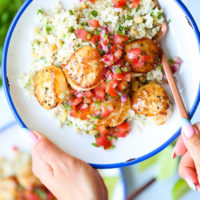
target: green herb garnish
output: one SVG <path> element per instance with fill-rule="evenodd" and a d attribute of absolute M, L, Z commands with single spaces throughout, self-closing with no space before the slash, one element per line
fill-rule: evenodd
<path fill-rule="evenodd" d="M 74 12 L 71 10 L 69 10 L 70 15 L 74 15 Z"/>
<path fill-rule="evenodd" d="M 92 143 L 92 144 L 94 147 L 98 147 L 98 146 L 96 143 Z"/>
<path fill-rule="evenodd" d="M 96 17 L 98 16 L 98 12 L 94 10 L 92 11 L 91 12 L 91 16 L 92 14 L 95 18 Z"/>
<path fill-rule="evenodd" d="M 136 9 L 136 12 L 138 12 L 141 6 L 139 4 Z"/>
<path fill-rule="evenodd" d="M 43 11 L 40 9 L 38 9 L 37 14 L 43 14 Z"/>

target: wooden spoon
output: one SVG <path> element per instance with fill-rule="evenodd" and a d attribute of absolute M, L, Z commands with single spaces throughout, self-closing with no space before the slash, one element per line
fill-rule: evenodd
<path fill-rule="evenodd" d="M 167 33 L 168 29 L 168 24 L 167 26 L 166 18 L 161 26 L 160 32 L 158 34 L 155 39 L 156 39 L 158 45 L 159 45 L 161 52 L 161 59 L 164 70 L 170 87 L 174 98 L 179 111 L 182 119 L 181 118 L 182 129 L 187 137 L 192 137 L 190 136 L 194 135 L 194 130 L 191 124 L 188 114 L 184 105 L 180 94 L 177 86 L 172 72 L 166 56 L 162 47 L 161 42 L 164 37 Z M 153 0 L 155 4 L 159 9 L 160 7 L 160 6 L 157 0 Z"/>

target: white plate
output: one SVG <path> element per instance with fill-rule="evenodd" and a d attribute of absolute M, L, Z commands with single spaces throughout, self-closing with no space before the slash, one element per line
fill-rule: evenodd
<path fill-rule="evenodd" d="M 21 131 L 21 129 L 17 124 L 16 122 L 12 122 L 2 127 L 0 127 L 0 147 L 1 145 L 0 152 L 0 158 L 5 157 L 9 159 L 12 159 L 15 154 L 13 150 L 13 147 L 17 147 L 20 151 L 30 153 L 30 147 L 27 143 L 27 134 Z M 116 183 L 114 185 L 111 192 L 108 188 L 110 197 L 111 197 L 112 194 L 112 200 L 120 200 L 124 199 L 125 200 L 127 195 L 126 181 L 124 171 L 121 169 L 104 169 L 106 170 L 101 170 L 99 171 L 102 177 L 110 180 L 108 181 L 112 183 L 112 179 L 116 179 Z"/>
<path fill-rule="evenodd" d="M 3 61 L 3 71 L 4 85 L 8 100 L 17 119 L 20 124 L 34 130 L 34 129 L 43 133 L 47 136 L 64 150 L 72 155 L 77 157 L 89 163 L 98 168 L 105 168 L 122 167 L 140 162 L 156 154 L 172 142 L 179 134 L 180 119 L 176 106 L 172 116 L 164 126 L 150 126 L 143 128 L 143 134 L 134 130 L 125 138 L 117 140 L 116 149 L 105 151 L 101 148 L 95 148 L 90 144 L 95 141 L 93 136 L 76 134 L 75 131 L 68 127 L 62 128 L 58 128 L 56 119 L 52 119 L 52 116 L 37 103 L 36 99 L 28 99 L 24 94 L 24 89 L 18 85 L 20 74 L 30 71 L 31 56 L 31 47 L 30 43 L 31 39 L 31 35 L 33 28 L 36 24 L 36 15 L 38 7 L 47 9 L 52 7 L 57 0 L 28 0 L 21 9 L 14 20 L 8 33 L 4 48 Z M 178 75 L 178 82 L 183 92 L 182 95 L 186 107 L 192 116 L 196 108 L 200 98 L 199 82 L 200 78 L 199 68 L 200 58 L 198 45 L 200 37 L 198 30 L 192 17 L 180 0 L 159 0 L 160 3 L 166 14 L 167 18 L 172 20 L 169 26 L 169 31 L 163 42 L 163 46 L 169 57 L 174 56 L 178 56 L 182 58 L 184 62 Z M 61 0 L 66 9 L 70 8 L 74 0 Z M 7 75 L 10 86 L 10 92 L 8 89 L 6 77 Z M 187 22 L 189 18 L 190 23 Z M 192 24 L 193 28 L 189 25 Z"/>

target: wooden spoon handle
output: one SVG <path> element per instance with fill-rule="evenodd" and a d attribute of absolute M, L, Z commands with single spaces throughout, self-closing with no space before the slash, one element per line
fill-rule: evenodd
<path fill-rule="evenodd" d="M 178 107 L 181 117 L 184 118 L 189 119 L 187 112 L 184 105 L 180 94 L 178 89 L 170 67 L 167 59 L 165 54 L 163 50 L 161 50 L 161 54 L 163 67 L 168 81 L 170 87 L 175 100 L 176 104 Z"/>

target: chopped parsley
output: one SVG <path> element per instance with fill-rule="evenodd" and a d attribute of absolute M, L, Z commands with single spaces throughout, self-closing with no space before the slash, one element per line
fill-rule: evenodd
<path fill-rule="evenodd" d="M 91 15 L 95 17 L 99 16 L 98 15 L 98 12 L 94 10 L 92 12 L 91 10 Z"/>
<path fill-rule="evenodd" d="M 38 194 L 41 199 L 46 199 L 47 198 L 47 194 L 42 190 L 41 189 L 37 189 L 36 188 L 35 193 Z"/>
<path fill-rule="evenodd" d="M 173 64 L 174 62 L 174 60 L 172 59 L 170 59 L 168 60 L 169 64 Z"/>
<path fill-rule="evenodd" d="M 108 136 L 108 140 L 112 141 L 110 140 L 112 140 L 112 137 L 110 136 Z"/>
<path fill-rule="evenodd" d="M 71 10 L 69 10 L 69 13 L 70 15 L 74 15 L 74 12 Z"/>
<path fill-rule="evenodd" d="M 91 119 L 95 121 L 97 120 L 97 118 L 93 116 L 91 116 Z"/>
<path fill-rule="evenodd" d="M 97 118 L 100 119 L 102 118 L 101 115 L 98 115 Z"/>
<path fill-rule="evenodd" d="M 72 33 L 74 30 L 74 28 L 73 27 L 69 27 L 68 30 L 68 32 Z"/>
<path fill-rule="evenodd" d="M 150 14 L 150 16 L 154 16 L 154 12 L 152 11 Z"/>
<path fill-rule="evenodd" d="M 99 108 L 100 107 L 100 103 L 98 102 L 95 103 L 96 108 Z"/>
<path fill-rule="evenodd" d="M 128 20 L 129 20 L 133 19 L 131 15 L 130 17 L 129 15 L 125 18 Z"/>
<path fill-rule="evenodd" d="M 115 145 L 113 145 L 108 149 L 110 150 L 115 148 Z"/>
<path fill-rule="evenodd" d="M 52 33 L 52 27 L 50 25 L 46 25 L 46 30 L 48 33 Z"/>
<path fill-rule="evenodd" d="M 91 34 L 88 34 L 87 37 L 88 40 L 92 39 L 91 38 Z"/>
<path fill-rule="evenodd" d="M 136 9 L 136 12 L 138 12 L 141 6 L 139 4 Z"/>
<path fill-rule="evenodd" d="M 99 52 L 102 56 L 105 52 L 104 50 L 100 49 Z"/>
<path fill-rule="evenodd" d="M 66 110 L 69 111 L 70 111 L 71 108 L 69 104 L 68 106 L 67 102 L 66 104 L 64 104 Z"/>
<path fill-rule="evenodd" d="M 43 11 L 40 9 L 38 9 L 37 14 L 43 14 Z"/>
<path fill-rule="evenodd" d="M 121 74 L 121 72 L 120 68 L 117 68 L 116 71 L 117 74 Z"/>
<path fill-rule="evenodd" d="M 124 27 L 120 25 L 119 24 L 119 29 L 117 30 L 122 31 L 124 30 Z M 128 16 L 127 15 L 127 17 L 128 17 Z"/>
<path fill-rule="evenodd" d="M 161 19 L 162 15 L 162 13 L 160 12 L 156 13 L 158 14 L 158 19 Z"/>
<path fill-rule="evenodd" d="M 92 143 L 92 144 L 94 147 L 98 147 L 98 146 L 96 143 Z"/>
<path fill-rule="evenodd" d="M 127 72 L 128 71 L 127 67 L 122 67 L 121 70 L 123 72 Z"/>
<path fill-rule="evenodd" d="M 170 18 L 167 22 L 168 25 L 171 21 L 171 20 Z"/>

